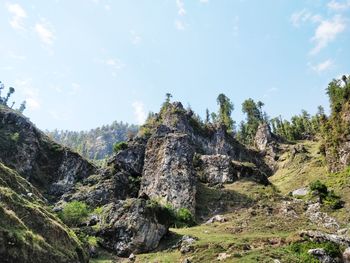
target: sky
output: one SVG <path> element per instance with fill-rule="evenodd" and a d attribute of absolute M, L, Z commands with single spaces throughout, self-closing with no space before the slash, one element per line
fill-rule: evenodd
<path fill-rule="evenodd" d="M 16 109 L 23 100 L 27 101 L 26 115 L 41 129 L 88 130 L 117 120 L 141 125 L 150 111 L 157 112 L 165 98 L 165 93 L 171 93 L 174 100 L 182 102 L 186 108 L 189 104 L 195 112 L 204 117 L 206 108 L 213 112 L 217 110 L 216 97 L 221 93 L 226 94 L 236 106 L 232 116 L 237 123 L 245 118 L 241 112 L 241 103 L 248 98 L 264 101 L 266 111 L 271 118 L 280 115 L 287 119 L 304 109 L 315 114 L 318 104 L 327 107 L 328 101 L 325 90 L 330 80 L 350 72 L 350 0 L 150 0 L 40 0 L 24 1 L 0 0 L 0 79 L 6 87 L 13 86 L 16 91 L 13 97 Z"/>

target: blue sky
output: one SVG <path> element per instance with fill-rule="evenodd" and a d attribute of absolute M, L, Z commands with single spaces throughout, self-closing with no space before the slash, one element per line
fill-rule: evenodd
<path fill-rule="evenodd" d="M 225 93 L 235 104 L 234 119 L 238 122 L 244 118 L 241 112 L 241 103 L 249 97 L 266 103 L 265 109 L 271 117 L 279 115 L 288 118 L 304 109 L 314 114 L 318 105 L 328 105 L 325 89 L 329 81 L 338 76 L 349 73 L 350 63 L 350 0 L 263 0 L 94 0 L 10 1 L 2 0 L 0 8 L 0 79 L 7 86 L 13 86 L 16 90 L 14 98 L 18 105 L 25 98 L 29 105 L 25 113 L 40 129 L 53 129 L 86 130 L 117 120 L 141 124 L 149 111 L 157 111 L 164 100 L 164 94 L 169 92 L 186 106 L 190 104 L 193 109 L 203 117 L 207 107 L 212 111 L 217 111 L 216 98 L 219 93 Z"/>

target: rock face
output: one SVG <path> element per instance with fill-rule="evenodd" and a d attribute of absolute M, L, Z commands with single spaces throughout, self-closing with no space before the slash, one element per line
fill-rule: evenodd
<path fill-rule="evenodd" d="M 118 256 L 128 256 L 132 253 L 136 254 L 153 250 L 158 246 L 160 240 L 167 232 L 168 226 L 167 217 L 159 207 L 152 206 L 148 200 L 140 199 L 128 199 L 123 201 L 118 201 L 113 204 L 110 204 L 104 207 L 104 215 L 102 218 L 102 227 L 98 234 L 102 239 L 102 244 L 104 247 L 117 253 Z"/>
<path fill-rule="evenodd" d="M 225 155 L 201 155 L 200 158 L 196 168 L 197 168 L 197 174 L 202 182 L 212 184 L 228 183 L 232 183 L 240 179 L 249 179 L 265 184 L 269 184 L 266 175 L 262 173 L 262 171 L 258 170 L 253 163 L 243 163 L 234 161 L 232 157 Z"/>
<path fill-rule="evenodd" d="M 0 163 L 0 257 L 2 262 L 44 263 L 48 261 L 54 263 L 88 262 L 88 258 L 76 236 L 52 214 L 46 206 L 46 202 L 37 189 L 14 171 L 6 167 Z"/>
<path fill-rule="evenodd" d="M 91 174 L 95 173 L 95 167 L 79 155 L 55 143 L 39 130 L 26 118 L 22 115 L 8 108 L 1 107 L 0 112 L 0 161 L 17 171 L 18 173 L 45 193 L 56 196 L 59 196 L 71 189 L 74 183 L 85 178 Z"/>
<path fill-rule="evenodd" d="M 149 140 L 146 148 L 145 161 L 141 185 L 140 193 L 145 193 L 151 198 L 160 199 L 164 203 L 171 203 L 174 208 L 186 208 L 193 212 L 195 207 L 196 181 L 193 166 L 193 158 L 194 152 L 191 146 L 190 137 L 186 134 L 175 132 L 170 134 L 165 126 L 161 126 L 158 130 Z"/>

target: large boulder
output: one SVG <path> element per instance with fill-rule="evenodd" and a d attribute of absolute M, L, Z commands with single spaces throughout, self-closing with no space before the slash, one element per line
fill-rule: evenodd
<path fill-rule="evenodd" d="M 119 256 L 128 257 L 131 253 L 136 254 L 150 251 L 155 249 L 158 245 L 162 237 L 167 233 L 169 225 L 169 215 L 165 212 L 168 211 L 153 202 L 143 199 L 126 199 L 128 200 L 118 201 L 105 206 L 104 208 L 101 225 L 101 229 L 97 234 L 102 238 L 101 245 L 104 247 L 115 252 Z"/>
<path fill-rule="evenodd" d="M 145 193 L 151 198 L 159 200 L 164 203 L 169 203 L 175 208 L 186 208 L 194 213 L 195 205 L 196 183 L 196 179 L 193 167 L 193 158 L 194 152 L 189 135 L 182 133 L 169 133 L 161 127 L 148 141 L 146 151 L 141 185 L 140 194 Z"/>

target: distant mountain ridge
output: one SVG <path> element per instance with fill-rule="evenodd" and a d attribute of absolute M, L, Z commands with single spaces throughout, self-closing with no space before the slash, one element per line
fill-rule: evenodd
<path fill-rule="evenodd" d="M 58 143 L 62 144 L 76 151 L 86 158 L 93 160 L 100 160 L 112 155 L 113 151 L 113 146 L 116 142 L 125 141 L 130 137 L 134 136 L 138 132 L 139 126 L 122 122 L 115 121 L 110 125 L 104 125 L 101 127 L 96 128 L 89 131 L 74 131 L 62 130 L 46 131 L 46 134 Z"/>

